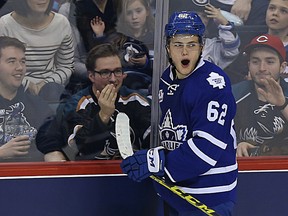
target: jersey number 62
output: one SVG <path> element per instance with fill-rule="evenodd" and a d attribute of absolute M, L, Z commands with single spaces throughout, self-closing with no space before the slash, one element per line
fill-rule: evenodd
<path fill-rule="evenodd" d="M 212 122 L 217 121 L 219 124 L 224 125 L 225 121 L 225 117 L 227 113 L 227 108 L 228 108 L 227 104 L 222 104 L 220 107 L 220 104 L 216 101 L 211 101 L 208 103 L 207 112 L 207 119 Z"/>

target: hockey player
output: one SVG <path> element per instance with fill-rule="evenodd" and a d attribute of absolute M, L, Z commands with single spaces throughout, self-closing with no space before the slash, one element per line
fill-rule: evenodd
<path fill-rule="evenodd" d="M 172 14 L 165 28 L 165 33 L 167 41 L 166 48 L 169 59 L 170 65 L 164 72 L 160 82 L 159 97 L 162 115 L 160 123 L 160 146 L 147 150 L 138 151 L 132 156 L 126 158 L 121 165 L 123 172 L 128 174 L 129 178 L 139 182 L 153 174 L 165 178 L 165 181 L 176 185 L 185 192 L 191 195 L 213 209 L 222 216 L 230 216 L 235 202 L 237 179 L 236 142 L 233 119 L 236 112 L 236 106 L 229 79 L 225 73 L 217 66 L 202 59 L 201 55 L 203 47 L 203 35 L 205 27 L 200 18 L 196 13 L 188 11 L 181 11 Z M 203 215 L 204 213 L 194 207 L 187 202 L 160 185 L 156 183 L 154 188 L 164 201 L 170 216 Z"/>

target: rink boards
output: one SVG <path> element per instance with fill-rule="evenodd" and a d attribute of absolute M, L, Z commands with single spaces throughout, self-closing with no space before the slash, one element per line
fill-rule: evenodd
<path fill-rule="evenodd" d="M 162 216 L 162 213 L 157 210 L 157 206 L 160 205 L 158 198 L 153 189 L 152 182 L 148 180 L 142 183 L 135 183 L 122 174 L 119 165 L 119 161 L 103 162 L 82 162 L 47 163 L 3 164 L 0 168 L 0 195 L 1 215 L 14 216 L 26 215 L 33 216 L 116 216 L 154 216 Z M 286 158 L 270 159 L 257 160 L 239 160 L 238 201 L 234 216 L 256 216 L 287 215 L 286 210 L 286 205 L 288 198 L 288 170 Z M 246 166 L 250 166 L 249 170 Z"/>

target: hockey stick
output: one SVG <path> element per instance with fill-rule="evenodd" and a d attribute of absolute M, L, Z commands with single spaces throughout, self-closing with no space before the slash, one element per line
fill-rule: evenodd
<path fill-rule="evenodd" d="M 129 121 L 129 117 L 124 113 L 118 113 L 116 120 L 115 129 L 116 133 L 116 137 L 118 148 L 123 159 L 127 158 L 129 156 L 133 155 L 133 151 L 130 138 Z M 189 194 L 188 194 L 183 191 L 178 187 L 174 185 L 167 184 L 162 178 L 152 175 L 151 174 L 150 178 L 157 182 L 189 203 L 203 212 L 207 215 L 212 216 L 220 216 L 220 215 L 216 213 L 213 209 L 211 209 L 207 206 Z"/>

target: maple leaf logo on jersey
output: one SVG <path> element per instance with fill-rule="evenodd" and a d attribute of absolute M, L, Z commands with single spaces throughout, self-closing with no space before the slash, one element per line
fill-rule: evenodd
<path fill-rule="evenodd" d="M 224 77 L 219 75 L 219 74 L 215 72 L 212 72 L 208 75 L 211 77 L 207 78 L 207 82 L 208 80 L 209 84 L 213 86 L 213 88 L 217 88 L 218 87 L 219 89 L 223 89 L 225 86 L 225 82 Z"/>
<path fill-rule="evenodd" d="M 179 147 L 182 143 L 182 141 L 186 140 L 187 132 L 187 126 L 181 125 L 174 126 L 170 110 L 168 110 L 163 120 L 162 125 L 160 125 L 160 131 L 161 145 L 165 147 L 165 148 L 169 150 L 173 150 Z"/>

